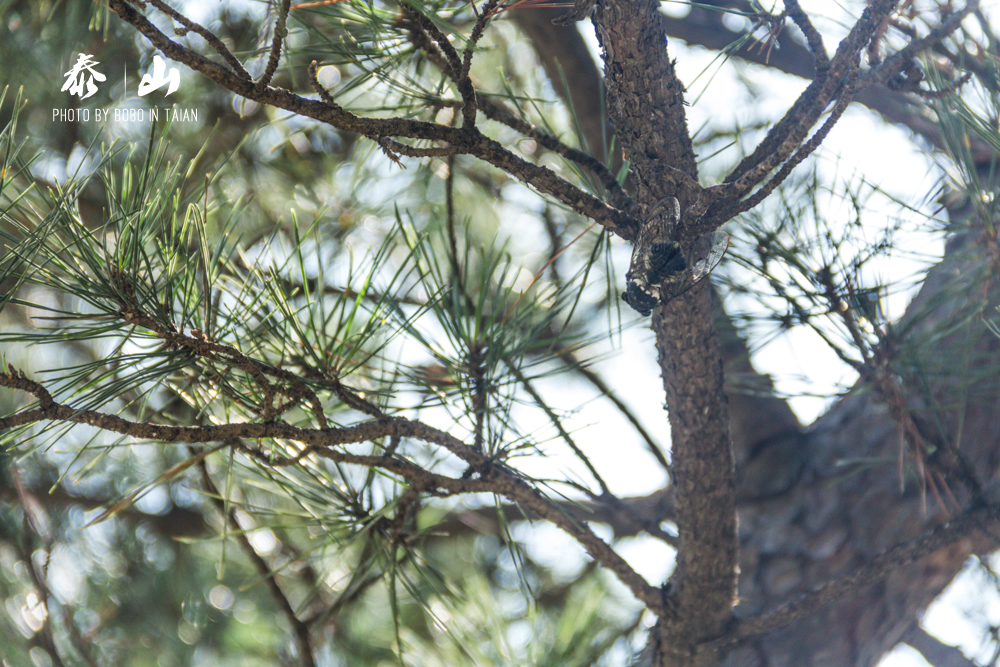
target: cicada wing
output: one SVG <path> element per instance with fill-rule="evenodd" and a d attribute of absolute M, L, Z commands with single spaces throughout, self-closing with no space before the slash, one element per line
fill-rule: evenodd
<path fill-rule="evenodd" d="M 702 236 L 689 245 L 685 254 L 687 259 L 687 269 L 680 274 L 668 275 L 662 284 L 660 292 L 661 302 L 665 303 L 679 296 L 710 273 L 720 262 L 728 248 L 729 242 L 729 237 L 726 233 L 717 231 Z"/>
<path fill-rule="evenodd" d="M 665 197 L 654 204 L 647 214 L 646 218 L 643 222 L 644 225 L 651 220 L 658 210 L 662 207 L 665 211 L 659 215 L 665 215 L 669 224 L 675 225 L 679 222 L 680 216 L 680 205 L 678 200 L 673 197 Z"/>
<path fill-rule="evenodd" d="M 729 247 L 729 236 L 725 232 L 717 231 L 704 235 L 696 240 L 689 246 L 687 254 L 690 271 L 689 278 L 692 284 L 707 276 L 720 262 Z"/>

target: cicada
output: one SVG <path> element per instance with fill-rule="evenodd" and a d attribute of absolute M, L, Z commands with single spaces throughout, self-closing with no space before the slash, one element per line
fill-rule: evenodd
<path fill-rule="evenodd" d="M 643 316 L 649 316 L 653 308 L 680 295 L 711 272 L 720 262 L 729 246 L 729 237 L 725 232 L 717 231 L 703 235 L 683 249 L 672 239 L 680 219 L 680 207 L 677 198 L 669 197 L 657 203 L 640 229 L 633 251 L 629 270 L 626 275 L 627 284 L 626 291 L 621 295 L 624 301 Z"/>

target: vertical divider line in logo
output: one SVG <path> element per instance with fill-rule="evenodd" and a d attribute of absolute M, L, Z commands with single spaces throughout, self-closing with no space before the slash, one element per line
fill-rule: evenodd
<path fill-rule="evenodd" d="M 123 93 L 122 100 L 127 99 L 127 63 L 123 63 L 123 69 L 124 73 L 123 78 Z"/>

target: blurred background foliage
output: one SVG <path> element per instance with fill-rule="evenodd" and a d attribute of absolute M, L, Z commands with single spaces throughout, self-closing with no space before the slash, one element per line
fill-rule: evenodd
<path fill-rule="evenodd" d="M 492 170 L 465 160 L 404 160 L 405 170 L 385 159 L 370 141 L 241 100 L 186 71 L 175 94 L 136 98 L 137 78 L 152 65 L 152 50 L 134 32 L 85 2 L 3 2 L 0 83 L 8 92 L 0 111 L 7 147 L 26 141 L 4 180 L 5 244 L 32 239 L 37 279 L 22 287 L 6 265 L 3 361 L 55 382 L 65 399 L 135 419 L 174 423 L 253 418 L 240 396 L 253 380 L 164 348 L 115 321 L 124 283 L 132 285 L 138 310 L 186 330 L 199 328 L 268 363 L 335 375 L 381 408 L 475 429 L 466 345 L 478 340 L 491 393 L 486 440 L 505 457 L 531 451 L 556 435 L 548 419 L 510 413 L 539 408 L 506 370 L 515 366 L 526 382 L 566 368 L 558 356 L 602 334 L 581 324 L 598 317 L 606 326 L 611 266 L 607 236 L 592 232 L 570 247 L 522 300 L 518 298 L 553 253 L 588 226 Z M 296 613 L 314 629 L 320 664 L 581 664 L 628 656 L 638 614 L 605 603 L 608 581 L 580 561 L 561 568 L 539 564 L 499 526 L 447 537 L 432 530 L 440 516 L 489 499 L 430 507 L 409 519 L 413 533 L 399 548 L 385 538 L 403 487 L 384 475 L 316 462 L 269 471 L 243 456 L 214 455 L 204 466 L 163 475 L 192 456 L 188 447 L 142 444 L 79 427 L 6 432 L 1 527 L 3 658 L 10 664 L 297 664 L 303 659 L 284 611 L 264 580 L 271 571 Z M 359 2 L 293 11 L 288 48 L 274 83 L 308 93 L 307 64 L 320 60 L 319 79 L 350 109 L 371 114 L 448 119 L 456 98 L 400 34 L 398 10 Z M 527 118 L 571 137 L 572 117 L 558 104 L 524 38 L 503 20 L 489 30 L 476 56 L 474 74 L 498 98 L 514 101 Z M 266 54 L 274 14 L 266 3 L 229 3 L 180 7 L 216 33 L 256 75 Z M 150 104 L 198 110 L 198 120 L 168 124 L 53 121 L 53 108 L 130 109 Z M 84 103 L 58 89 L 79 53 L 92 54 L 108 80 Z M 358 421 L 318 375 L 311 378 L 331 418 Z M 467 32 L 473 17 L 468 7 L 433 6 L 451 30 Z M 572 170 L 528 139 L 513 147 L 567 175 Z M 454 465 L 426 447 L 411 454 L 429 467 Z M 454 189 L 456 231 L 447 229 L 446 186 Z M 62 342 L 33 334 L 46 315 Z M 4 411 L 23 406 L 24 397 L 3 390 Z M 119 512 L 96 524 L 99 510 L 124 499 Z M 490 125 L 491 135 L 510 144 L 513 131 Z M 78 322 L 58 321 L 67 310 L 89 315 Z M 471 303 L 456 296 L 456 268 Z M 306 424 L 310 412 L 298 409 L 285 417 Z"/>

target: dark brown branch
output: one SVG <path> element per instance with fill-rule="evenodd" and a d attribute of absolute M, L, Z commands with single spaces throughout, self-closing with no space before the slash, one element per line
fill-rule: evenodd
<path fill-rule="evenodd" d="M 741 202 L 731 213 L 727 213 L 727 217 L 734 217 L 739 214 L 755 207 L 774 191 L 791 173 L 793 169 L 797 166 L 817 149 L 825 139 L 846 110 L 853 98 L 856 74 L 851 78 L 846 85 L 844 90 L 824 124 L 808 141 L 804 143 L 770 180 L 751 196 Z"/>
<path fill-rule="evenodd" d="M 387 137 L 380 137 L 378 142 L 384 153 L 394 161 L 402 166 L 395 154 L 418 158 L 431 157 L 443 157 L 457 154 L 459 150 L 452 146 L 419 148 L 400 143 Z"/>
<path fill-rule="evenodd" d="M 558 509 L 539 491 L 495 461 L 449 434 L 420 422 L 397 418 L 365 422 L 351 426 L 320 429 L 305 429 L 281 423 L 248 423 L 194 426 L 174 426 L 131 422 L 120 417 L 91 410 L 79 410 L 55 402 L 43 386 L 10 367 L 9 373 L 0 374 L 0 385 L 30 393 L 38 399 L 38 407 L 0 419 L 0 430 L 45 421 L 86 424 L 100 429 L 130 436 L 167 442 L 203 443 L 278 438 L 300 442 L 308 446 L 299 458 L 311 453 L 342 462 L 382 468 L 406 476 L 412 481 L 423 483 L 431 473 L 405 461 L 379 456 L 359 456 L 332 449 L 339 445 L 402 436 L 441 446 L 457 456 L 479 475 L 478 485 L 469 479 L 454 479 L 437 475 L 430 481 L 451 493 L 483 492 L 496 494 L 518 503 L 559 527 L 577 540 L 592 557 L 617 575 L 636 597 L 655 613 L 663 613 L 663 601 L 659 590 L 649 584 L 605 542 L 595 535 L 587 525 L 573 520 Z"/>
<path fill-rule="evenodd" d="M 199 24 L 182 15 L 161 0 L 148 0 L 148 2 L 175 21 L 183 26 L 183 29 L 175 29 L 175 33 L 182 36 L 188 31 L 194 32 L 206 40 L 227 63 L 229 63 L 236 75 L 240 78 L 248 81 L 253 79 L 239 60 L 217 36 Z"/>
<path fill-rule="evenodd" d="M 216 360 L 223 360 L 236 366 L 254 378 L 264 395 L 264 402 L 258 411 L 266 422 L 278 416 L 273 404 L 275 396 L 278 391 L 287 395 L 296 401 L 304 401 L 308 402 L 320 428 L 326 428 L 327 420 L 318 397 L 297 375 L 286 370 L 272 366 L 248 357 L 234 347 L 206 339 L 203 334 L 190 336 L 176 332 L 162 326 L 144 313 L 138 312 L 128 305 L 123 305 L 120 315 L 124 320 L 151 330 L 163 340 L 166 346 L 174 348 L 184 348 L 201 357 Z M 276 388 L 265 376 L 269 376 L 287 382 L 287 386 Z"/>
<path fill-rule="evenodd" d="M 484 434 L 485 424 L 488 407 L 488 395 L 484 364 L 485 346 L 476 341 L 471 344 L 467 357 L 468 366 L 467 370 L 471 383 L 471 394 L 474 422 L 474 449 L 483 453 L 486 442 Z"/>
<path fill-rule="evenodd" d="M 722 358 L 713 322 L 710 286 L 697 285 L 685 295 L 654 311 L 652 323 L 665 390 L 672 437 L 672 480 L 679 537 L 677 567 L 671 579 L 675 592 L 671 597 L 673 615 L 664 620 L 663 633 L 678 647 L 716 635 L 729 620 L 735 599 L 738 551 L 735 474 L 727 405 L 725 400 Z"/>
<path fill-rule="evenodd" d="M 625 211 L 633 211 L 635 204 L 618 182 L 616 176 L 600 161 L 584 152 L 567 146 L 554 137 L 540 130 L 533 125 L 519 118 L 498 104 L 480 96 L 479 103 L 484 115 L 511 128 L 536 141 L 545 148 L 554 152 L 588 170 L 596 176 L 609 195 L 613 205 Z"/>
<path fill-rule="evenodd" d="M 41 384 L 27 379 L 24 373 L 10 368 L 10 372 L 0 374 L 0 386 L 16 389 L 30 393 L 38 399 L 38 406 L 0 419 L 0 429 L 12 428 L 43 421 L 57 421 L 90 425 L 97 428 L 138 438 L 146 438 L 170 442 L 201 443 L 225 441 L 237 438 L 283 438 L 318 447 L 328 447 L 379 439 L 398 434 L 443 446 L 470 464 L 486 463 L 472 448 L 443 432 L 420 423 L 398 418 L 359 423 L 353 426 L 321 429 L 304 429 L 280 422 L 260 423 L 241 423 L 195 426 L 176 426 L 133 422 L 114 415 L 91 410 L 79 410 L 55 402 L 50 394 Z"/>
<path fill-rule="evenodd" d="M 956 647 L 944 643 L 921 628 L 916 622 L 907 633 L 902 637 L 901 642 L 906 644 L 918 651 L 927 662 L 934 667 L 978 667 L 977 663 L 967 658 L 961 650 Z"/>
<path fill-rule="evenodd" d="M 432 20 L 417 9 L 404 2 L 400 5 L 405 16 L 419 27 L 423 33 L 430 37 L 436 44 L 447 63 L 447 67 L 442 70 L 457 84 L 461 78 L 462 64 L 457 51 L 445 35 Z"/>
<path fill-rule="evenodd" d="M 637 2 L 609 2 L 597 4 L 594 16 L 598 39 L 605 52 L 605 82 L 610 102 L 608 109 L 627 157 L 631 160 L 641 202 L 654 202 L 666 196 L 677 195 L 685 208 L 697 193 L 681 193 L 677 176 L 662 167 L 668 165 L 693 181 L 697 178 L 697 166 L 684 108 L 684 90 L 668 54 L 665 35 L 659 21 L 659 2 L 643 0 Z"/>
<path fill-rule="evenodd" d="M 626 212 L 611 207 L 583 191 L 570 185 L 546 167 L 539 167 L 524 160 L 505 149 L 498 143 L 482 135 L 478 135 L 475 142 L 471 144 L 466 152 L 487 162 L 511 174 L 542 192 L 550 194 L 577 212 L 595 220 L 609 230 L 626 240 L 634 240 L 638 232 L 639 221 Z"/>
<path fill-rule="evenodd" d="M 633 212 L 635 204 L 617 181 L 615 174 L 596 158 L 582 151 L 568 147 L 556 138 L 515 115 L 501 104 L 481 95 L 477 95 L 477 104 L 487 118 L 503 124 L 533 139 L 545 148 L 554 152 L 588 170 L 596 176 L 610 196 L 613 205 L 627 212 Z M 450 66 L 435 44 L 421 29 L 419 25 L 414 25 L 411 30 L 411 41 L 426 54 L 427 59 L 447 74 L 450 70 Z"/>
<path fill-rule="evenodd" d="M 790 157 L 802 144 L 808 132 L 841 89 L 856 67 L 860 53 L 868 43 L 878 25 L 895 7 L 897 0 L 875 0 L 866 7 L 860 18 L 839 46 L 827 71 L 817 71 L 816 77 L 777 124 L 772 129 L 758 147 L 737 166 L 725 180 L 725 198 L 741 196 L 759 183 L 774 169 Z M 723 206 L 713 206 L 702 226 L 691 232 L 696 234 L 715 227 L 724 217 L 717 214 Z"/>
<path fill-rule="evenodd" d="M 979 6 L 979 0 L 969 0 L 961 10 L 952 14 L 922 38 L 913 40 L 898 52 L 860 78 L 859 88 L 877 84 L 885 84 L 892 78 L 904 70 L 914 58 L 922 52 L 938 45 L 943 38 L 955 32 L 966 17 L 978 10 Z"/>
<path fill-rule="evenodd" d="M 659 590 L 651 586 L 603 541 L 591 532 L 586 524 L 574 519 L 558 506 L 521 480 L 502 471 L 500 465 L 488 465 L 485 460 L 476 467 L 480 470 L 478 478 L 455 478 L 433 473 L 402 459 L 383 456 L 359 455 L 326 448 L 311 447 L 303 454 L 312 454 L 338 462 L 380 468 L 399 475 L 433 495 L 443 496 L 470 493 L 490 493 L 502 496 L 514 501 L 531 515 L 554 523 L 575 538 L 594 559 L 615 573 L 624 584 L 654 613 L 663 613 L 663 603 Z M 244 447 L 240 449 L 268 465 L 290 465 L 302 456 L 285 459 Z"/>
<path fill-rule="evenodd" d="M 726 52 L 744 61 L 764 66 L 809 80 L 816 75 L 808 48 L 793 39 L 783 40 L 781 49 L 768 51 L 753 48 L 749 45 L 736 49 L 732 48 L 746 36 L 742 32 L 731 30 L 723 24 L 721 12 L 695 7 L 686 18 L 661 17 L 661 22 L 667 34 L 688 43 Z M 903 93 L 863 82 L 853 100 L 881 115 L 887 122 L 900 124 L 919 134 L 940 150 L 946 145 L 938 125 L 924 114 L 919 100 Z M 879 78 L 887 81 L 906 68 L 906 62 L 897 63 L 892 57 L 878 67 Z M 973 139 L 974 155 L 986 157 L 994 152 L 983 142 Z"/>
<path fill-rule="evenodd" d="M 803 33 L 807 41 L 809 48 L 816 60 L 815 65 L 817 75 L 824 75 L 830 69 L 830 62 L 822 38 L 796 0 L 785 0 L 787 14 L 795 23 Z"/>
<path fill-rule="evenodd" d="M 471 64 L 476 44 L 480 41 L 489 22 L 501 0 L 487 0 L 480 12 L 464 51 L 459 83 L 460 87 L 464 85 L 468 90 L 468 96 L 463 91 L 463 99 L 466 103 L 463 107 L 463 128 L 471 128 L 475 126 L 476 114 L 478 107 L 478 99 L 471 82 L 470 74 Z"/>
<path fill-rule="evenodd" d="M 652 636 L 654 643 L 680 655 L 688 654 L 697 644 L 719 634 L 731 617 L 736 592 L 738 548 L 734 465 L 723 384 L 721 357 L 715 333 L 708 287 L 703 284 L 654 311 L 653 325 L 669 413 L 673 443 L 673 480 L 679 546 L 665 614 L 661 615 Z M 628 157 L 633 161 L 641 205 L 675 193 L 686 209 L 702 195 L 684 112 L 683 90 L 664 47 L 665 40 L 656 2 L 598 2 L 594 19 L 605 54 L 605 76 L 613 118 Z"/>
<path fill-rule="evenodd" d="M 447 60 L 449 67 L 445 71 L 455 83 L 462 98 L 463 104 L 463 129 L 470 130 L 475 129 L 476 111 L 476 93 L 471 81 L 468 70 L 459 58 L 458 53 L 447 37 L 430 18 L 423 14 L 419 8 L 411 6 L 404 2 L 402 6 L 404 13 L 422 29 L 439 47 Z M 465 53 L 469 64 L 471 64 L 471 44 Z M 484 15 L 477 23 L 477 27 L 486 20 Z"/>
<path fill-rule="evenodd" d="M 630 215 L 608 205 L 559 177 L 549 169 L 528 163 L 472 128 L 453 128 L 429 122 L 399 118 L 381 119 L 360 117 L 340 107 L 301 97 L 285 89 L 272 87 L 257 91 L 253 82 L 239 77 L 194 51 L 169 39 L 155 26 L 123 0 L 109 0 L 109 6 L 119 17 L 132 25 L 169 58 L 200 72 L 224 88 L 252 101 L 277 107 L 329 124 L 342 130 L 358 133 L 377 142 L 383 137 L 403 137 L 443 142 L 455 147 L 459 153 L 465 153 L 481 159 L 503 170 L 542 192 L 551 195 L 582 215 L 589 217 L 628 240 L 633 239 L 639 222 Z"/>
<path fill-rule="evenodd" d="M 333 97 L 318 80 L 318 62 L 314 60 L 309 64 L 308 72 L 311 84 L 324 103 L 336 109 L 343 111 L 339 104 L 337 104 Z"/>
<path fill-rule="evenodd" d="M 242 444 L 238 444 L 237 449 L 266 466 L 277 468 L 293 466 L 305 459 L 314 456 L 341 463 L 356 465 L 372 468 L 377 467 L 397 475 L 422 489 L 427 494 L 442 497 L 472 493 L 492 493 L 491 485 L 481 476 L 475 479 L 467 478 L 455 478 L 431 472 L 399 457 L 380 455 L 362 455 L 310 445 L 294 456 L 283 456 Z"/>
<path fill-rule="evenodd" d="M 332 389 L 340 401 L 352 409 L 377 419 L 386 418 L 386 413 L 376 405 L 361 397 L 342 383 L 338 377 L 326 375 L 308 367 L 303 364 L 303 370 L 306 374 L 313 375 L 316 379 Z"/>
<path fill-rule="evenodd" d="M 264 72 L 256 85 L 258 90 L 262 90 L 269 85 L 278 66 L 284 37 L 288 34 L 286 26 L 291 0 L 281 0 L 281 5 L 278 9 L 278 15 L 273 35 L 271 47 L 267 64 Z"/>
<path fill-rule="evenodd" d="M 452 272 L 460 294 L 466 299 L 467 314 L 474 314 L 475 310 L 465 286 L 464 273 L 463 268 L 459 260 L 459 254 L 457 238 L 457 224 L 454 197 L 454 184 L 456 159 L 451 155 L 447 161 L 448 171 L 445 181 L 446 225 L 448 241 L 448 258 L 451 264 Z"/>
<path fill-rule="evenodd" d="M 552 83 L 567 105 L 577 113 L 582 136 L 595 154 L 605 144 L 604 135 L 610 131 L 605 115 L 600 74 L 578 30 L 559 29 L 551 21 L 562 14 L 563 9 L 534 9 L 510 12 L 511 19 L 529 35 Z M 766 376 L 744 385 L 760 384 L 762 395 L 755 390 L 741 392 L 733 389 L 731 371 L 738 372 L 741 378 L 759 377 L 748 362 L 745 347 L 724 316 L 716 317 L 717 326 L 723 321 L 723 335 L 730 334 L 723 348 L 725 359 L 734 367 L 727 370 L 729 408 L 734 445 L 745 451 L 779 433 L 798 429 L 797 421 L 783 401 L 770 395 L 771 383 Z M 675 19 L 661 14 L 661 22 L 670 36 L 720 49 L 728 46 L 740 37 L 739 33 L 730 32 L 721 21 L 722 13 L 695 6 L 685 19 Z M 640 424 L 637 418 L 591 370 L 565 358 L 566 364 L 576 368 L 590 382 L 609 398 L 635 427 L 660 465 L 670 474 L 670 466 L 664 455 L 662 446 Z M 794 39 L 788 39 L 770 56 L 769 65 L 806 77 L 814 74 L 810 53 Z M 739 51 L 739 57 L 764 64 L 765 56 L 762 50 L 744 48 Z M 884 89 L 875 101 L 901 97 Z M 664 515 L 648 514 L 648 518 L 670 519 L 673 514 L 672 505 L 669 513 Z M 548 216 L 546 221 L 550 237 L 555 238 Z M 562 244 L 553 241 L 552 252 L 558 251 Z M 619 149 L 611 159 L 620 159 Z M 614 535 L 621 536 L 616 526 Z"/>
<path fill-rule="evenodd" d="M 647 531 L 646 526 L 674 520 L 674 497 L 672 488 L 658 490 L 646 496 L 617 498 L 598 498 L 590 500 L 571 500 L 553 501 L 562 511 L 577 520 L 607 524 L 612 530 L 615 540 L 634 536 Z M 499 512 L 505 523 L 526 520 L 523 508 L 506 502 L 498 507 L 492 506 L 458 511 L 450 513 L 434 526 L 434 532 L 455 535 L 471 531 L 501 537 L 501 527 L 496 518 Z M 676 536 L 655 535 L 672 546 L 677 547 Z M 541 518 L 528 513 L 527 519 L 531 520 Z"/>

